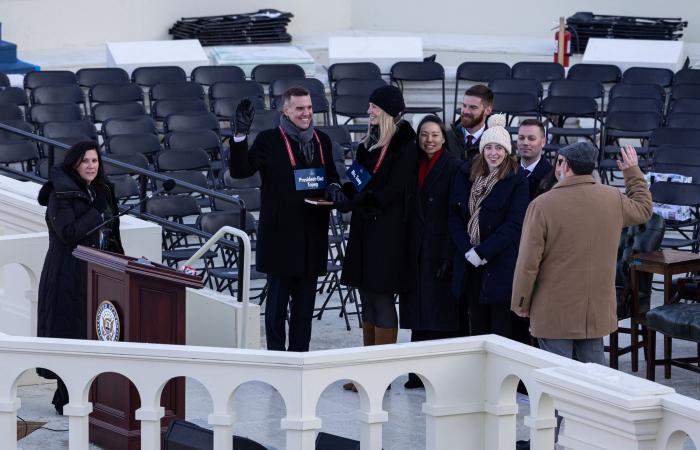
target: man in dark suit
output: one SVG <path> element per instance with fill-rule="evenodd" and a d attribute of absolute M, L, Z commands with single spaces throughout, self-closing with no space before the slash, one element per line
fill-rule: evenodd
<path fill-rule="evenodd" d="M 531 200 L 535 197 L 538 188 L 542 180 L 551 172 L 553 168 L 546 158 L 541 154 L 546 141 L 545 135 L 545 131 L 543 123 L 536 119 L 526 119 L 520 122 L 518 131 L 517 144 L 518 154 L 520 158 L 520 165 L 524 170 L 528 180 Z"/>
<path fill-rule="evenodd" d="M 492 113 L 493 93 L 486 85 L 476 84 L 465 91 L 461 108 L 460 119 L 452 124 L 447 133 L 447 146 L 448 150 L 454 157 L 464 160 L 471 160 L 474 156 L 479 154 L 479 146 L 481 136 L 486 129 L 486 119 Z"/>
<path fill-rule="evenodd" d="M 230 146 L 230 173 L 235 178 L 246 178 L 259 171 L 261 178 L 261 207 L 257 231 L 256 270 L 268 275 L 265 317 L 267 348 L 271 350 L 308 351 L 316 292 L 317 277 L 327 272 L 328 232 L 330 207 L 310 204 L 304 200 L 322 197 L 335 202 L 347 200 L 341 191 L 333 158 L 331 141 L 327 135 L 314 129 L 312 104 L 309 92 L 302 87 L 292 87 L 285 92 L 283 111 L 279 126 L 259 133 L 249 152 L 246 137 L 252 124 L 254 109 L 250 101 L 244 100 L 238 105 L 235 116 L 235 135 Z M 288 305 L 290 310 L 289 323 L 289 346 L 285 346 L 285 323 Z"/>

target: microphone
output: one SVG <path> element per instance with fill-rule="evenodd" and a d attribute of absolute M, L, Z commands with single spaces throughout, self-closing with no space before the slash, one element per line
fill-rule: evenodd
<path fill-rule="evenodd" d="M 117 214 L 104 221 L 98 225 L 87 232 L 85 236 L 88 236 L 96 231 L 120 217 L 128 213 L 138 206 L 154 197 L 170 191 L 176 186 L 175 180 L 171 179 L 167 179 L 158 190 L 146 195 L 144 198 L 135 203 L 131 204 L 128 208 L 121 211 Z"/>

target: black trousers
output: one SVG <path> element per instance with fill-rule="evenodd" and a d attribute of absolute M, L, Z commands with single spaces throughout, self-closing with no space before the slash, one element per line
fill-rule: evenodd
<path fill-rule="evenodd" d="M 463 291 L 468 311 L 469 335 L 473 336 L 487 334 L 496 334 L 508 338 L 512 338 L 513 334 L 512 325 L 516 315 L 510 311 L 510 305 L 481 304 L 480 299 L 483 269 L 469 266 L 466 270 L 464 278 L 465 282 Z"/>
<path fill-rule="evenodd" d="M 308 351 L 311 334 L 311 329 L 316 293 L 317 278 L 293 277 L 285 277 L 268 275 L 268 290 L 266 298 L 265 313 L 266 337 L 268 350 L 291 351 Z M 285 322 L 287 315 L 288 304 L 289 306 L 289 347 L 285 346 L 286 341 Z"/>

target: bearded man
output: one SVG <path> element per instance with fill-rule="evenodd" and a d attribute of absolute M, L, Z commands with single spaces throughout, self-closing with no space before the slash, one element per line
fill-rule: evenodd
<path fill-rule="evenodd" d="M 485 85 L 478 84 L 472 86 L 465 91 L 460 113 L 460 119 L 451 125 L 447 134 L 447 141 L 448 151 L 457 158 L 465 160 L 471 160 L 474 156 L 479 154 L 479 145 L 481 137 L 486 128 L 486 119 L 492 113 L 493 97 L 493 92 Z"/>

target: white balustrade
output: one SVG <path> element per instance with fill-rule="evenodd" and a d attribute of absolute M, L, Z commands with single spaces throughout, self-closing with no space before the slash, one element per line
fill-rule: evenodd
<path fill-rule="evenodd" d="M 287 450 L 311 450 L 322 421 L 315 415 L 319 399 L 329 385 L 340 380 L 352 379 L 358 387 L 360 435 L 362 450 L 382 449 L 382 425 L 390 419 L 381 404 L 387 386 L 397 377 L 411 371 L 420 375 L 426 387 L 426 399 L 422 408 L 426 418 L 425 448 L 432 450 L 475 449 L 512 449 L 515 441 L 516 389 L 521 379 L 530 392 L 530 415 L 525 420 L 530 429 L 533 450 L 553 449 L 554 407 L 567 420 L 559 439 L 565 449 L 598 449 L 679 450 L 686 435 L 700 443 L 700 402 L 678 395 L 670 388 L 597 365 L 579 363 L 493 335 L 437 341 L 296 353 L 203 347 L 30 338 L 0 335 L 0 360 L 4 361 L 0 377 L 0 448 L 15 450 L 15 415 L 21 403 L 17 397 L 17 380 L 24 371 L 43 366 L 59 374 L 67 386 L 71 401 L 63 410 L 69 417 L 69 449 L 88 449 L 88 416 L 92 408 L 88 400 L 89 387 L 96 376 L 108 370 L 127 377 L 139 392 L 142 407 L 135 413 L 142 426 L 142 450 L 159 449 L 159 421 L 163 414 L 159 396 L 167 381 L 180 375 L 198 380 L 214 401 L 208 420 L 214 431 L 215 450 L 230 450 L 234 418 L 231 401 L 238 387 L 251 380 L 266 383 L 278 391 L 284 402 L 287 416 L 279 424 L 286 432 Z"/>

